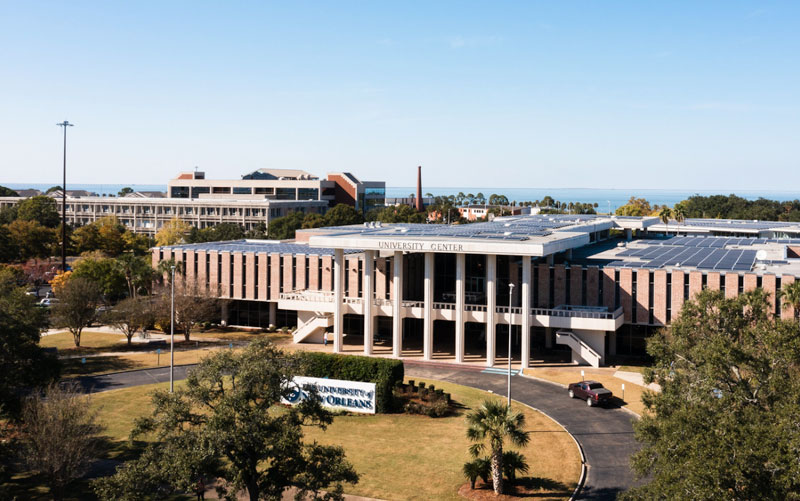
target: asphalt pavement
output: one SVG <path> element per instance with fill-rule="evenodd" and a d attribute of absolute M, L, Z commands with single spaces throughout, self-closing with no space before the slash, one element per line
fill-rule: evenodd
<path fill-rule="evenodd" d="M 619 493 L 636 484 L 635 478 L 629 466 L 629 456 L 639 448 L 633 437 L 632 423 L 635 418 L 627 412 L 618 408 L 587 407 L 583 400 L 568 398 L 566 389 L 553 384 L 515 375 L 512 379 L 512 398 L 544 412 L 567 429 L 579 443 L 585 454 L 587 473 L 583 486 L 576 499 L 597 500 L 614 500 Z M 406 363 L 405 372 L 407 376 L 442 380 L 493 392 L 500 395 L 506 395 L 507 376 L 503 375 L 483 373 L 475 368 L 449 367 L 445 364 Z M 169 381 L 169 367 L 131 371 L 95 376 L 85 376 L 76 379 L 84 390 L 92 393 Z M 185 379 L 187 371 L 194 365 L 175 366 L 174 379 Z"/>

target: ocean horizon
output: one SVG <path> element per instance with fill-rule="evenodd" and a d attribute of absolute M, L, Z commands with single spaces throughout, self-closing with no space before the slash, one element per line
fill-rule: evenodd
<path fill-rule="evenodd" d="M 782 201 L 800 200 L 800 191 L 758 190 L 689 190 L 644 188 L 638 189 L 549 188 L 489 188 L 467 187 L 423 187 L 423 196 L 429 193 L 435 196 L 455 195 L 462 191 L 465 195 L 482 193 L 488 199 L 491 194 L 505 195 L 509 200 L 519 202 L 540 200 L 549 195 L 555 200 L 566 202 L 597 203 L 600 210 L 613 210 L 626 203 L 631 197 L 644 198 L 652 204 L 671 206 L 694 195 L 708 196 L 713 195 L 728 195 L 733 194 L 749 200 L 761 198 Z M 166 191 L 167 184 L 133 184 L 67 183 L 68 189 L 94 192 L 102 196 L 115 195 L 124 187 L 130 187 L 136 191 Z M 388 186 L 386 190 L 386 198 L 400 198 L 407 197 L 415 192 L 416 188 L 412 186 L 400 187 Z M 12 189 L 37 189 L 43 191 L 59 183 L 48 184 L 44 183 L 0 183 Z"/>

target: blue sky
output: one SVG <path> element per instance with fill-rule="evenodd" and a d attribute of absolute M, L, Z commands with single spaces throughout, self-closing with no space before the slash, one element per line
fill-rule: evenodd
<path fill-rule="evenodd" d="M 427 186 L 642 188 L 788 190 L 800 185 L 800 29 L 800 2 L 274 2 L 1 2 L 0 7 L 0 182 L 47 182 L 60 180 L 61 135 L 54 123 L 67 119 L 78 125 L 69 130 L 69 182 L 162 184 L 179 171 L 198 166 L 212 178 L 233 178 L 260 167 L 302 168 L 318 174 L 347 169 L 363 179 L 384 180 L 392 186 L 411 186 L 421 164 Z"/>

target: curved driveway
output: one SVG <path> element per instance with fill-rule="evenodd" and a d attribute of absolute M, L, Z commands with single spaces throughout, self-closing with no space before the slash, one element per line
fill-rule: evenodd
<path fill-rule="evenodd" d="M 636 483 L 632 472 L 629 467 L 629 457 L 638 447 L 633 437 L 632 416 L 619 408 L 588 408 L 582 400 L 568 399 L 565 389 L 553 384 L 522 377 L 512 377 L 512 398 L 542 411 L 565 427 L 582 446 L 586 459 L 587 475 L 578 499 L 604 500 L 611 499 Z M 505 375 L 483 373 L 473 368 L 468 369 L 444 364 L 425 364 L 406 361 L 406 376 L 422 377 L 447 381 L 490 391 L 505 396 L 507 380 Z M 87 392 L 97 392 L 169 381 L 169 368 L 158 368 L 123 372 L 98 376 L 85 376 L 76 379 Z M 190 366 L 175 366 L 175 380 L 184 379 Z"/>

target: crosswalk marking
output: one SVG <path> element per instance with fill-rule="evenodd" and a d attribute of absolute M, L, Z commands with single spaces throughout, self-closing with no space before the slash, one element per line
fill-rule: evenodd
<path fill-rule="evenodd" d="M 480 372 L 489 374 L 508 375 L 508 370 L 506 369 L 494 368 L 487 368 L 485 369 Z M 520 372 L 517 370 L 511 370 L 511 374 L 512 376 L 516 376 Z"/>

